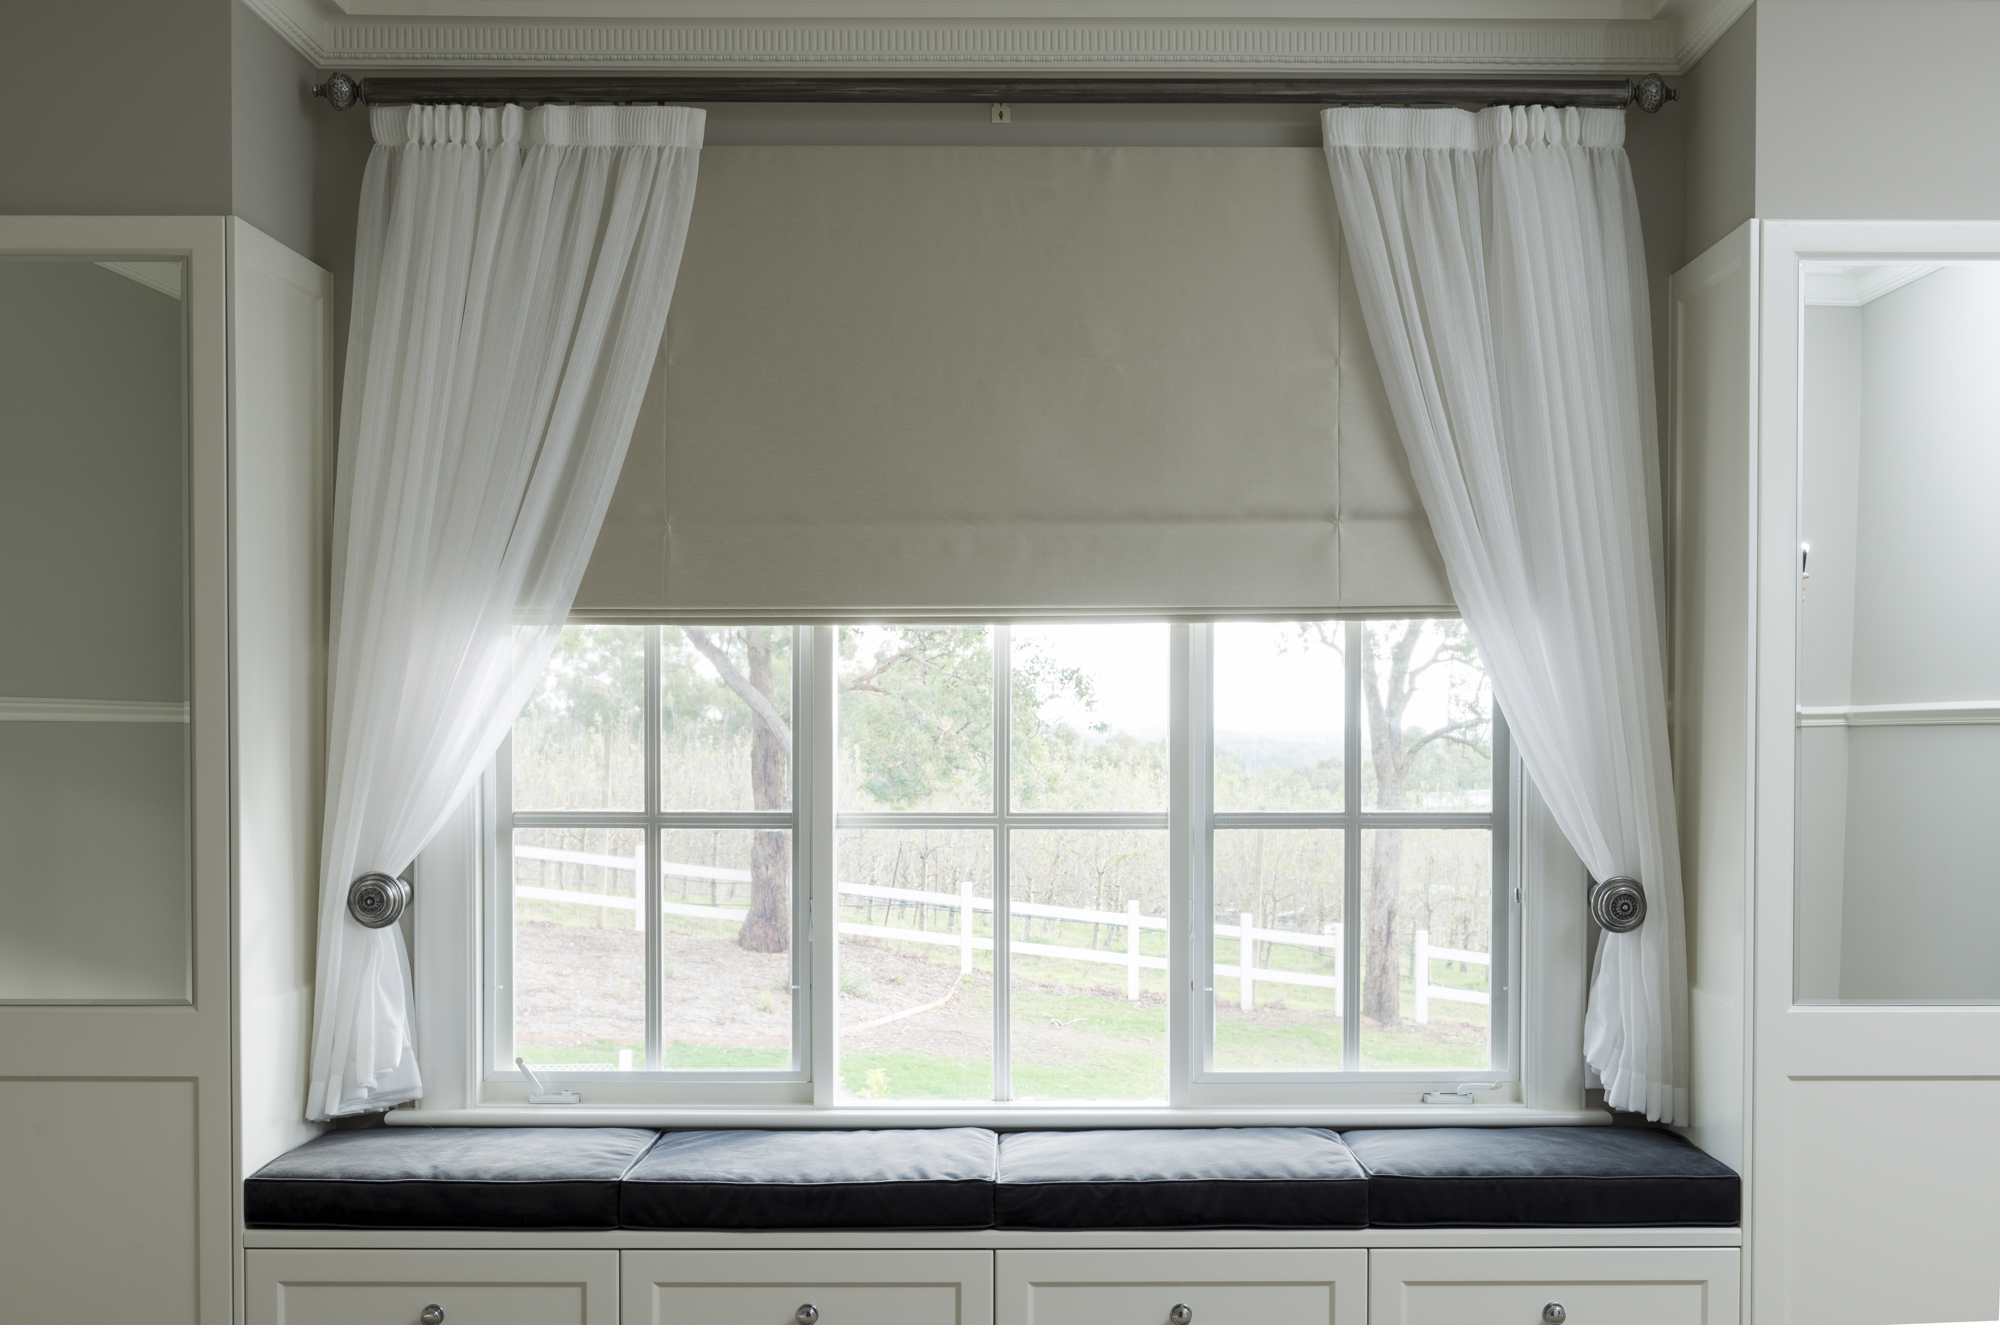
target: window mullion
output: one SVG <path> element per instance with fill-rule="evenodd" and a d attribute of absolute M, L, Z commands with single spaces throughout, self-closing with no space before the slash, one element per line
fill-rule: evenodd
<path fill-rule="evenodd" d="M 810 727 L 803 754 L 812 762 L 805 784 L 805 805 L 794 805 L 806 815 L 806 900 L 811 951 L 805 978 L 809 986 L 810 1033 L 807 1048 L 815 1107 L 834 1107 L 839 1097 L 837 1027 L 839 945 L 837 939 L 836 850 L 835 814 L 838 628 L 830 625 L 809 626 L 811 694 L 802 709 Z M 794 732 L 805 730 L 804 724 L 795 723 Z"/>
<path fill-rule="evenodd" d="M 997 1101 L 1011 1100 L 1010 1003 L 1011 900 L 1009 814 L 1011 810 L 1011 646 L 1009 625 L 1000 622 L 993 627 L 994 776 L 994 807 L 997 821 L 993 841 L 994 942 L 993 947 L 993 1098 Z"/>
<path fill-rule="evenodd" d="M 1211 778 L 1212 708 L 1209 691 L 1211 632 L 1209 626 L 1177 624 L 1171 628 L 1170 733 L 1170 820 L 1167 978 L 1169 1102 L 1176 1107 L 1189 1104 L 1193 1078 L 1208 1071 L 1211 1060 L 1211 1019 L 1196 985 L 1212 986 L 1212 953 L 1205 937 L 1213 928 L 1201 920 L 1214 909 L 1201 903 L 1212 894 L 1207 862 L 1212 820 Z"/>
<path fill-rule="evenodd" d="M 644 695 L 642 707 L 646 822 L 641 847 L 644 869 L 640 921 L 644 925 L 646 985 L 645 1032 L 645 1069 L 652 1073 L 663 1069 L 663 977 L 660 838 L 658 818 L 661 808 L 661 629 L 657 624 L 644 627 Z"/>
<path fill-rule="evenodd" d="M 1344 817 L 1343 843 L 1344 873 L 1342 944 L 1342 1071 L 1351 1073 L 1359 1070 L 1360 1039 L 1362 912 L 1362 847 L 1360 827 L 1362 764 L 1361 717 L 1362 651 L 1366 646 L 1363 622 L 1350 620 L 1343 624 L 1344 683 L 1343 764 Z"/>

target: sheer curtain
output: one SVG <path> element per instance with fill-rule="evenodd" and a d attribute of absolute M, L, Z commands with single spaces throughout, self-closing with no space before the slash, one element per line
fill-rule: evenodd
<path fill-rule="evenodd" d="M 700 109 L 548 106 L 532 110 L 418 106 L 372 110 L 375 143 L 363 183 L 336 495 L 329 676 L 329 756 L 309 1119 L 383 1109 L 422 1094 L 412 1040 L 409 962 L 399 927 L 365 928 L 346 913 L 349 883 L 364 872 L 400 873 L 474 784 L 534 686 L 567 614 L 614 488 L 663 330 L 691 212 L 705 114 Z"/>
<path fill-rule="evenodd" d="M 1647 918 L 1635 932 L 1601 935 L 1585 1026 L 1585 1058 L 1612 1106 L 1671 1123 L 1688 1122 L 1689 1057 L 1684 922 L 1665 707 L 1657 440 L 1643 252 L 1620 111 L 1500 106 L 1476 114 L 1457 110 L 1337 109 L 1323 112 L 1324 143 L 1364 315 L 1410 463 L 1460 609 L 1482 652 L 1524 763 L 1561 828 L 1595 878 L 1636 877 L 1647 895 Z"/>

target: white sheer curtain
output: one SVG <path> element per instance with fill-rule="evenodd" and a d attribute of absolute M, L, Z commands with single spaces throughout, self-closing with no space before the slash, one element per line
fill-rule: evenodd
<path fill-rule="evenodd" d="M 365 929 L 345 911 L 349 883 L 364 872 L 400 873 L 474 784 L 535 684 L 570 606 L 616 482 L 664 327 L 692 205 L 705 114 L 698 109 L 552 106 L 539 108 L 387 107 L 370 113 L 376 142 L 364 178 L 339 449 L 329 671 L 329 757 L 309 1118 L 383 1109 L 422 1094 L 411 1035 L 409 963 L 399 928 Z"/>
<path fill-rule="evenodd" d="M 1366 323 L 1417 484 L 1461 611 L 1482 652 L 1524 763 L 1560 826 L 1596 879 L 1632 875 L 1644 886 L 1649 914 L 1636 932 L 1602 935 L 1585 1023 L 1585 1057 L 1613 1106 L 1672 1123 L 1687 1123 L 1689 1064 L 1684 921 L 1665 709 L 1656 421 L 1642 241 L 1619 111 L 1500 107 L 1476 113 L 1453 110 L 1335 109 L 1322 114 L 1326 152 Z"/>

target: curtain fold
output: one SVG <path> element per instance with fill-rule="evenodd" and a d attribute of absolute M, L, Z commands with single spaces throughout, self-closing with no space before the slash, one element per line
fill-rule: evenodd
<path fill-rule="evenodd" d="M 1322 114 L 1327 159 L 1366 323 L 1415 479 L 1460 609 L 1482 653 L 1525 767 L 1593 877 L 1635 876 L 1647 895 L 1648 917 L 1637 931 L 1601 935 L 1586 1018 L 1584 1056 L 1611 1106 L 1677 1125 L 1688 1123 L 1689 1046 L 1683 905 L 1666 720 L 1657 431 L 1642 240 L 1619 111 L 1499 106 L 1488 110 L 1332 109 Z"/>
<path fill-rule="evenodd" d="M 328 778 L 308 1117 L 316 1120 L 389 1107 L 422 1094 L 411 1030 L 412 989 L 400 928 L 366 929 L 346 913 L 348 886 L 361 873 L 401 873 L 476 782 L 535 685 L 565 619 L 611 498 L 660 342 L 690 217 L 705 113 L 688 108 L 547 106 L 535 110 L 413 106 L 372 110 L 375 145 L 364 175 L 336 488 L 329 674 Z"/>

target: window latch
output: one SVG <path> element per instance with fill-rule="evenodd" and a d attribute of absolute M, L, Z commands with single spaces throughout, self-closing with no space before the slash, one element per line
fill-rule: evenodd
<path fill-rule="evenodd" d="M 571 1090 L 550 1092 L 525 1062 L 524 1058 L 517 1056 L 516 1065 L 528 1080 L 531 1088 L 527 1103 L 533 1105 L 574 1105 L 580 1103 L 580 1094 Z"/>
<path fill-rule="evenodd" d="M 1475 1103 L 1474 1093 L 1497 1090 L 1498 1082 L 1462 1083 L 1454 1090 L 1440 1090 L 1423 1092 L 1421 1099 L 1424 1104 L 1467 1106 Z"/>

